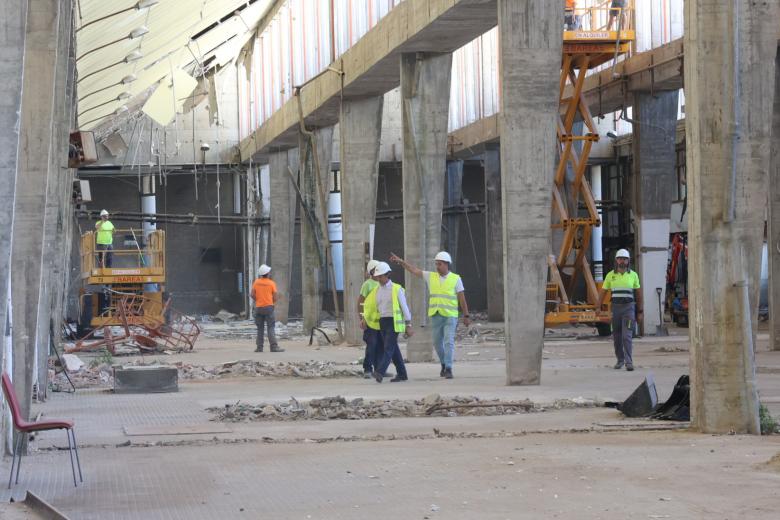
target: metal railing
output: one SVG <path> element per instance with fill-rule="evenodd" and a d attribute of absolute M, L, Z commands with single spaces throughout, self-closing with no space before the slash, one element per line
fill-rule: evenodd
<path fill-rule="evenodd" d="M 634 30 L 634 0 L 624 0 L 625 7 L 612 7 L 614 0 L 605 0 L 592 6 L 572 9 L 565 9 L 565 25 L 564 30 L 590 32 L 619 31 Z"/>
<path fill-rule="evenodd" d="M 165 263 L 165 232 L 161 230 L 152 231 L 146 238 L 145 244 L 143 230 L 128 228 L 129 229 L 115 229 L 110 251 L 101 249 L 97 243 L 97 232 L 91 231 L 82 234 L 80 247 L 81 261 L 81 270 L 83 274 L 91 273 L 96 269 L 110 268 L 115 269 L 151 269 L 164 273 Z"/>

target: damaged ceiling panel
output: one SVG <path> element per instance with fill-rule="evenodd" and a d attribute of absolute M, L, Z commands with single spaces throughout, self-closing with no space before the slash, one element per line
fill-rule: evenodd
<path fill-rule="evenodd" d="M 223 66 L 233 61 L 260 21 L 276 0 L 114 0 L 79 0 L 77 12 L 77 57 L 78 127 L 83 130 L 93 129 L 110 122 L 117 115 L 123 116 L 142 107 L 162 118 L 182 109 L 182 101 L 176 79 L 183 81 L 181 90 L 193 91 L 192 81 L 217 66 Z M 170 107 L 163 109 L 160 99 L 169 99 Z M 179 99 L 174 103 L 173 89 Z M 143 99 L 153 90 L 149 100 Z M 155 101 L 150 106 L 149 101 L 156 96 Z"/>

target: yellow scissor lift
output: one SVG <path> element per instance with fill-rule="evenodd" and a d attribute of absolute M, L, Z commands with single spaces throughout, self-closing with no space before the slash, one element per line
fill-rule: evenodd
<path fill-rule="evenodd" d="M 593 324 L 603 330 L 610 322 L 609 310 L 597 308 L 600 285 L 596 283 L 586 256 L 590 244 L 593 227 L 601 225 L 596 204 L 585 173 L 591 148 L 599 139 L 598 131 L 582 93 L 585 77 L 589 71 L 629 52 L 636 33 L 631 28 L 633 1 L 626 2 L 627 8 L 618 10 L 611 9 L 611 0 L 607 0 L 599 5 L 566 13 L 569 20 L 576 20 L 577 27 L 569 27 L 563 33 L 563 52 L 560 83 L 561 114 L 557 130 L 560 151 L 553 189 L 553 228 L 563 231 L 562 243 L 557 255 L 550 255 L 548 260 L 549 272 L 546 295 L 545 326 L 550 327 L 576 323 Z M 587 297 L 587 303 L 572 303 L 572 295 L 582 279 L 584 283 Z M 567 171 L 570 165 L 574 181 L 567 182 Z M 582 132 L 575 132 L 577 122 L 582 122 Z M 581 143 L 582 147 L 578 154 L 574 143 Z"/>
<path fill-rule="evenodd" d="M 84 233 L 81 237 L 81 276 L 83 287 L 80 300 L 80 306 L 84 317 L 84 309 L 90 309 L 87 318 L 91 329 L 109 326 L 120 326 L 124 324 L 154 326 L 164 321 L 164 308 L 163 293 L 166 279 L 165 262 L 165 232 L 161 230 L 152 231 L 146 239 L 145 247 L 141 247 L 140 243 L 143 239 L 143 231 L 138 229 L 118 229 L 114 231 L 115 241 L 121 241 L 121 247 L 111 251 L 113 258 L 112 267 L 105 267 L 101 259 L 101 254 L 96 245 L 96 233 L 92 231 Z M 105 288 L 103 300 L 98 293 L 85 291 L 88 286 Z M 144 290 L 145 284 L 157 284 L 154 291 Z"/>

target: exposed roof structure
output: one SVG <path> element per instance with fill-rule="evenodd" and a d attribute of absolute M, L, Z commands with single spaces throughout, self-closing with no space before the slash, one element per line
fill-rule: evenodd
<path fill-rule="evenodd" d="M 274 5 L 274 0 L 117 0 L 110 2 L 99 0 L 79 0 L 76 25 L 78 116 L 78 127 L 83 130 L 93 129 L 109 121 L 115 116 L 142 109 L 152 118 L 163 124 L 192 92 L 197 84 L 196 78 L 235 59 L 244 43 L 250 38 L 258 24 Z"/>

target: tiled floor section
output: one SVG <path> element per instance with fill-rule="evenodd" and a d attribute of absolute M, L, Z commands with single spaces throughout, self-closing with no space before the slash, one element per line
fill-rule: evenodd
<path fill-rule="evenodd" d="M 705 436 L 683 433 L 531 435 L 508 439 L 473 439 L 278 445 L 256 444 L 202 447 L 85 449 L 83 455 L 87 481 L 80 488 L 73 488 L 65 453 L 34 455 L 23 474 L 24 483 L 74 519 L 110 520 L 115 519 L 364 519 L 368 518 L 527 519 L 726 518 L 775 519 L 780 491 L 780 473 L 761 465 L 780 449 L 780 439 Z"/>

